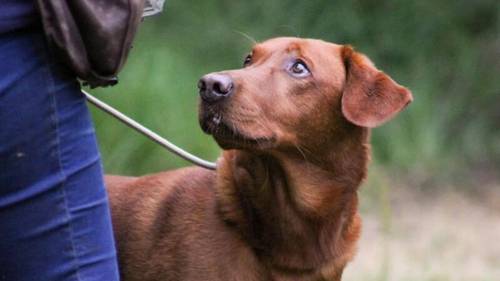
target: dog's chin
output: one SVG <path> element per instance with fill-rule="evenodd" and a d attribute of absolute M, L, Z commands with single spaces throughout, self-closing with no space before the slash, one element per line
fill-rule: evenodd
<path fill-rule="evenodd" d="M 233 124 L 228 124 L 228 122 L 222 119 L 221 115 L 214 115 L 212 116 L 205 116 L 205 118 L 200 117 L 200 124 L 203 131 L 208 134 L 212 135 L 214 139 L 220 147 L 226 150 L 231 149 L 242 149 L 261 150 L 265 150 L 273 148 L 275 143 L 275 136 L 253 136 L 244 133 Z"/>
<path fill-rule="evenodd" d="M 223 136 L 216 134 L 212 134 L 214 138 L 217 143 L 221 148 L 226 150 L 233 149 L 251 150 L 260 151 L 271 150 L 274 146 L 274 141 L 271 139 L 263 137 L 255 138 L 251 138 L 244 136 L 239 135 L 239 136 L 233 135 L 235 136 Z"/>

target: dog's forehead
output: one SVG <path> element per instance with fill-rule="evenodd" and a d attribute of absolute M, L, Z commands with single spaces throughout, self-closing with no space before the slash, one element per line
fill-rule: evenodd
<path fill-rule="evenodd" d="M 320 71 L 327 73 L 334 71 L 338 66 L 342 64 L 342 48 L 345 46 L 316 39 L 307 39 L 292 37 L 277 37 L 255 45 L 253 49 L 253 54 L 255 57 L 268 58 L 272 56 L 277 57 L 283 55 L 293 54 L 297 56 L 304 57 L 309 62 L 311 67 L 315 68 L 315 65 L 322 65 Z"/>
<path fill-rule="evenodd" d="M 310 54 L 320 54 L 327 53 L 331 55 L 332 50 L 335 51 L 340 51 L 342 45 L 340 45 L 316 39 L 306 39 L 294 37 L 277 37 L 265 41 L 261 43 L 255 45 L 253 49 L 255 53 L 268 53 L 283 52 L 287 53 L 294 52 L 298 52 L 305 55 Z"/>

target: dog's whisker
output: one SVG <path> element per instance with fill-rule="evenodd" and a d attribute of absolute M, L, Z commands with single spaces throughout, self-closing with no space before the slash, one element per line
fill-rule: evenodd
<path fill-rule="evenodd" d="M 238 30 L 232 30 L 235 32 L 241 35 L 247 39 L 254 45 L 258 43 L 255 39 L 246 33 Z"/>
<path fill-rule="evenodd" d="M 295 142 L 293 143 L 296 148 L 302 156 L 305 161 L 308 162 L 307 156 L 306 155 L 302 149 L 301 149 L 300 145 Z"/>

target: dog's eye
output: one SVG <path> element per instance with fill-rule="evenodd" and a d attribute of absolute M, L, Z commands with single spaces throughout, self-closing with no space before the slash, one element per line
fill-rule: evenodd
<path fill-rule="evenodd" d="M 249 65 L 251 63 L 252 59 L 252 55 L 250 54 L 249 54 L 245 57 L 243 65 L 244 67 Z"/>
<path fill-rule="evenodd" d="M 300 77 L 304 77 L 310 74 L 310 72 L 306 64 L 301 60 L 297 60 L 290 66 L 289 71 L 293 76 Z"/>

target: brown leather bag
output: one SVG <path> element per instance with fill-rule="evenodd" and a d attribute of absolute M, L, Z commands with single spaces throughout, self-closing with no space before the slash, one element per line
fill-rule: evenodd
<path fill-rule="evenodd" d="M 142 15 L 145 0 L 38 0 L 38 6 L 42 19 L 45 33 L 50 45 L 63 60 L 75 73 L 79 78 L 92 87 L 116 85 L 117 81 L 117 75 L 125 62 Z"/>

